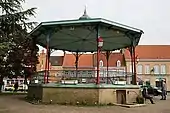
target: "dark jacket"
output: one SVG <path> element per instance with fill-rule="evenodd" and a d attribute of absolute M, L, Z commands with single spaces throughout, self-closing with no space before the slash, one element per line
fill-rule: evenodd
<path fill-rule="evenodd" d="M 143 88 L 142 95 L 143 97 L 147 97 L 148 96 L 147 91 L 147 89 L 145 88 Z"/>

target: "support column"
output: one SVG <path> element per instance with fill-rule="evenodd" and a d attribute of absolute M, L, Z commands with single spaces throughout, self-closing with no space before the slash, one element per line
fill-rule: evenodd
<path fill-rule="evenodd" d="M 49 47 L 48 51 L 47 56 L 48 54 L 47 59 L 48 57 L 47 64 L 47 83 L 49 83 L 50 70 L 49 72 L 50 68 L 50 57 L 51 51 Z"/>
<path fill-rule="evenodd" d="M 111 52 L 110 51 L 106 51 L 107 64 L 107 85 L 109 82 L 109 75 L 108 71 L 109 63 L 109 58 L 111 54 Z"/>
<path fill-rule="evenodd" d="M 100 75 L 99 74 L 100 70 L 99 66 L 100 58 L 99 59 L 100 55 L 100 48 L 98 48 L 97 51 L 97 79 L 96 84 L 100 84 Z"/>
<path fill-rule="evenodd" d="M 134 82 L 134 68 L 133 64 L 134 66 L 133 61 L 133 48 L 131 47 L 130 46 L 129 50 L 131 58 L 131 69 L 132 73 L 131 71 L 132 75 L 132 85 Z"/>
<path fill-rule="evenodd" d="M 121 53 L 123 56 L 123 60 L 125 68 L 125 74 L 124 72 L 126 81 L 127 85 L 128 83 L 128 78 L 127 65 L 125 57 L 124 50 L 126 48 L 122 48 L 124 49 L 121 49 Z"/>
<path fill-rule="evenodd" d="M 78 79 L 78 65 L 79 57 L 83 54 L 79 54 L 79 52 L 77 50 L 75 55 L 74 53 L 76 60 L 75 61 L 76 73 L 76 79 Z"/>
<path fill-rule="evenodd" d="M 134 69 L 134 79 L 133 77 L 134 81 L 133 84 L 136 85 L 137 84 L 137 80 L 136 69 L 136 57 L 135 50 L 135 46 L 133 46 L 133 57 Z"/>
<path fill-rule="evenodd" d="M 136 39 L 140 38 L 141 35 L 130 33 L 132 32 L 127 32 L 126 34 L 128 38 L 129 36 L 129 38 L 131 42 L 130 53 L 131 57 L 132 71 L 133 75 L 132 76 L 132 84 L 135 85 L 137 84 L 136 67 L 136 60 L 135 49 L 137 44 L 136 43 Z"/>
<path fill-rule="evenodd" d="M 30 78 L 29 83 L 31 83 L 33 75 L 34 70 L 35 66 L 34 68 L 32 63 L 33 59 L 33 58 L 31 57 L 31 61 L 29 70 L 31 74 L 26 78 L 30 77 L 28 78 Z M 36 46 L 35 40 L 33 38 L 32 43 L 33 44 L 31 45 Z M 35 51 L 33 48 L 31 51 L 31 56 L 32 56 L 33 56 L 33 51 Z M 27 78 L 24 82 L 27 83 L 27 82 Z M 25 82 L 25 81 L 26 81 L 26 82 Z"/>
<path fill-rule="evenodd" d="M 65 57 L 66 54 L 66 51 L 63 51 Z"/>
<path fill-rule="evenodd" d="M 133 47 L 130 47 L 129 52 L 130 50 L 131 60 L 131 64 L 132 68 L 131 66 L 132 70 L 132 84 L 135 85 L 137 84 L 137 80 L 136 71 L 136 63 L 135 50 L 135 46 L 131 46 Z"/>
<path fill-rule="evenodd" d="M 99 53 L 100 55 L 100 48 L 98 47 L 99 41 L 98 43 L 99 31 L 99 27 L 97 25 L 96 30 L 96 34 L 97 48 L 97 77 L 96 84 L 100 84 L 100 79 L 99 72 L 100 72 L 99 65 L 99 61 L 100 63 L 99 59 L 100 60 L 99 56 L 100 57 Z"/>
<path fill-rule="evenodd" d="M 125 70 L 126 83 L 130 84 L 128 82 L 128 76 L 129 78 L 128 73 L 129 75 L 127 68 L 127 64 L 125 60 Z M 124 58 L 125 59 L 125 55 Z"/>
<path fill-rule="evenodd" d="M 49 75 L 49 58 L 50 58 L 49 54 L 50 50 L 49 46 L 50 38 L 50 33 L 48 32 L 46 39 L 46 57 L 45 70 L 44 79 L 44 83 L 45 85 L 48 81 L 47 80 L 49 79 L 47 79 Z"/>
<path fill-rule="evenodd" d="M 75 57 L 76 57 L 75 65 L 76 69 L 76 79 L 78 79 L 78 65 L 79 55 L 77 50 Z"/>
<path fill-rule="evenodd" d="M 31 65 L 30 68 L 32 68 L 28 70 L 31 71 L 31 75 L 29 75 L 29 84 L 31 84 L 33 73 L 33 68 L 32 61 L 30 65 Z M 28 77 L 27 77 L 24 82 L 26 82 L 23 84 L 27 83 L 28 85 L 28 80 L 27 82 Z"/>
<path fill-rule="evenodd" d="M 65 80 L 65 77 L 64 72 L 65 72 L 62 68 L 62 76 L 61 80 Z M 67 51 L 63 50 L 64 59 L 65 59 L 66 53 L 66 52 Z"/>
<path fill-rule="evenodd" d="M 109 82 L 109 75 L 108 71 L 109 63 L 109 58 L 111 54 L 111 53 L 112 52 L 107 50 L 105 54 L 104 54 L 106 58 L 107 64 L 106 63 L 107 67 L 107 85 Z"/>
<path fill-rule="evenodd" d="M 48 46 L 46 46 L 46 58 L 45 65 L 44 78 L 44 84 L 46 84 L 47 72 L 47 61 L 48 63 L 47 59 L 48 61 L 47 54 L 47 50 Z"/>

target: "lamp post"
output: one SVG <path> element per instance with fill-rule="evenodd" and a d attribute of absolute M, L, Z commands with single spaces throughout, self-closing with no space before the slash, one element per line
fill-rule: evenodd
<path fill-rule="evenodd" d="M 100 82 L 99 70 L 100 71 L 99 69 L 99 64 L 100 60 L 99 56 L 100 58 L 100 53 L 101 49 L 103 46 L 103 40 L 101 36 L 98 36 L 97 41 L 97 79 L 96 84 L 99 84 Z"/>

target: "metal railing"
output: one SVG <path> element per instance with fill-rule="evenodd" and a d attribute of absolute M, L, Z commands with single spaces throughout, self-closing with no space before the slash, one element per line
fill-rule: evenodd
<path fill-rule="evenodd" d="M 62 80 L 78 80 L 79 83 L 94 83 L 96 82 L 97 72 L 96 70 L 77 70 L 79 71 L 73 70 L 50 70 L 48 78 L 49 83 L 50 82 L 60 82 Z M 100 76 L 100 83 L 104 83 L 113 84 L 119 83 L 116 81 L 126 82 L 126 84 L 131 84 L 132 77 L 132 73 L 128 72 L 120 71 L 102 71 L 102 70 L 99 72 Z M 37 80 L 40 82 L 38 83 L 43 83 L 44 79 L 44 71 L 39 71 L 41 72 L 38 72 L 34 75 L 32 77 L 32 82 L 36 82 L 34 81 Z"/>

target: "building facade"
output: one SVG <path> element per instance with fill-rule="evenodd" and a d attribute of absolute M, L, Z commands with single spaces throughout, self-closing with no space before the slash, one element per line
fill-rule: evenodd
<path fill-rule="evenodd" d="M 64 74 L 63 76 L 67 78 L 68 76 L 68 78 L 71 77 L 92 77 L 93 75 L 94 68 L 93 65 L 93 55 L 91 54 L 79 54 L 77 66 L 77 70 L 78 70 L 76 73 L 76 56 L 73 54 L 65 54 L 64 58 L 63 65 L 62 65 Z"/>
<path fill-rule="evenodd" d="M 75 63 L 76 59 L 75 55 L 71 54 L 66 54 L 64 57 L 63 68 L 64 72 L 64 76 L 67 77 L 76 77 L 76 76 L 80 78 L 87 79 L 91 78 L 92 79 L 96 79 L 97 73 L 97 54 L 95 53 L 91 54 L 83 54 L 79 55 L 78 66 L 77 70 L 79 71 L 77 72 L 76 73 L 76 68 Z M 101 53 L 99 58 L 100 64 L 99 62 L 100 72 L 99 72 L 101 79 L 102 79 L 106 81 L 107 76 L 108 78 L 107 72 L 109 73 L 109 77 L 112 78 L 118 76 L 123 75 L 126 69 L 124 59 L 122 54 L 120 53 L 111 53 L 108 60 L 108 72 L 107 69 L 107 62 L 106 55 L 103 53 Z"/>
<path fill-rule="evenodd" d="M 161 83 L 160 82 L 161 80 L 165 80 L 167 84 L 168 91 L 170 91 L 170 54 L 168 51 L 170 50 L 170 46 L 166 45 L 140 45 L 136 47 L 136 67 L 138 82 L 143 81 L 151 84 L 151 85 L 159 87 Z M 78 66 L 77 70 L 79 71 L 77 73 L 76 70 L 76 66 L 75 64 L 76 58 L 74 54 L 66 54 L 63 56 L 51 56 L 50 59 L 50 79 L 52 80 L 57 78 L 61 79 L 64 75 L 64 77 L 87 77 L 92 78 L 96 77 L 97 73 L 97 58 L 96 53 L 92 53 L 94 54 L 83 54 L 79 55 Z M 124 50 L 124 54 L 118 53 L 111 53 L 108 60 L 108 72 L 110 77 L 115 77 L 124 76 L 126 72 L 130 73 L 132 72 L 131 59 L 130 54 L 128 50 Z M 106 55 L 102 53 L 100 55 L 100 77 L 107 77 L 107 62 Z M 42 71 L 45 69 L 46 55 L 43 50 L 39 56 L 39 62 L 40 62 L 37 66 L 37 71 Z"/>
<path fill-rule="evenodd" d="M 136 67 L 137 77 L 139 78 L 146 83 L 146 82 L 149 83 L 154 86 L 159 87 L 160 87 L 162 79 L 163 80 L 165 80 L 167 84 L 168 91 L 170 91 L 170 58 L 170 54 L 168 51 L 170 50 L 170 46 L 168 45 L 139 45 L 138 47 L 137 45 L 135 52 L 136 50 Z M 125 53 L 125 58 L 128 72 L 132 72 L 131 59 L 130 54 L 128 50 L 126 50 Z"/>
<path fill-rule="evenodd" d="M 114 77 L 125 76 L 126 67 L 125 64 L 124 59 L 124 55 L 119 52 L 115 52 L 117 53 L 110 53 L 108 59 L 108 61 L 107 60 L 106 53 L 104 53 L 100 54 L 99 60 L 100 76 L 101 77 L 105 77 L 109 76 L 110 77 Z M 95 70 L 97 70 L 97 54 L 94 54 L 93 56 L 94 58 L 93 62 Z M 107 64 L 108 66 L 108 71 L 107 69 Z M 106 63 L 108 62 L 108 64 Z M 108 75 L 107 73 L 108 72 Z"/>
<path fill-rule="evenodd" d="M 64 57 L 65 56 L 50 56 L 50 63 L 49 68 L 50 66 L 49 77 L 49 82 L 56 81 L 60 80 L 63 73 L 62 70 L 63 72 L 63 66 L 62 68 Z M 46 57 L 46 52 L 45 54 L 44 50 L 42 50 L 39 55 L 39 64 L 37 64 L 37 71 L 39 74 L 40 75 L 44 76 L 45 71 Z M 43 77 L 42 78 L 43 80 Z"/>
<path fill-rule="evenodd" d="M 97 55 L 96 53 L 90 54 L 79 54 L 77 69 L 79 71 L 76 71 L 76 66 L 75 61 L 76 63 L 76 58 L 74 54 L 66 54 L 63 56 L 51 56 L 50 59 L 50 74 L 49 81 L 55 80 L 54 79 L 54 78 L 58 80 L 64 77 L 64 78 L 68 78 L 73 77 L 73 78 L 78 77 L 84 79 L 96 79 L 97 73 Z M 125 64 L 123 54 L 119 53 L 110 53 L 108 61 L 108 63 L 107 62 L 106 55 L 105 53 L 102 53 L 101 52 L 99 62 L 100 60 L 100 71 L 99 73 L 101 78 L 105 78 L 109 76 L 111 78 L 115 78 L 119 76 L 125 76 L 126 67 Z M 42 51 L 39 56 L 39 63 L 37 66 L 37 70 L 42 77 L 43 80 L 43 77 L 45 68 L 46 58 L 46 54 Z M 107 63 L 108 64 L 108 67 L 107 69 Z M 106 70 L 108 69 L 108 71 Z"/>

